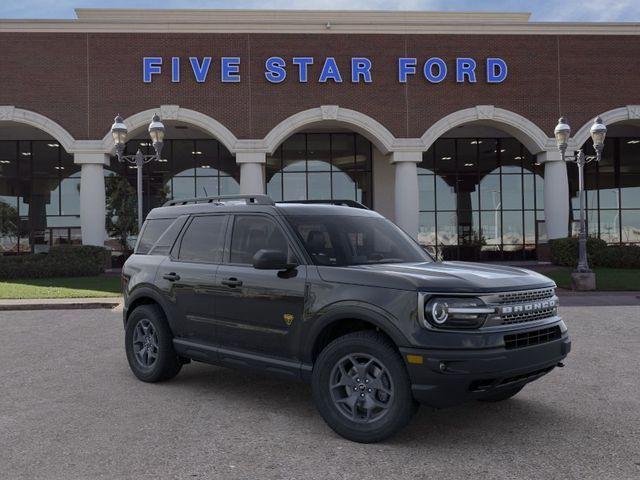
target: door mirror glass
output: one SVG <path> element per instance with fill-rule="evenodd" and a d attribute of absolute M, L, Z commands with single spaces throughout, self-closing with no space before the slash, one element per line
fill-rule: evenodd
<path fill-rule="evenodd" d="M 290 268 L 294 265 L 288 263 L 287 254 L 284 252 L 279 250 L 259 249 L 253 257 L 253 267 L 257 269 L 266 270 L 285 270 Z"/>

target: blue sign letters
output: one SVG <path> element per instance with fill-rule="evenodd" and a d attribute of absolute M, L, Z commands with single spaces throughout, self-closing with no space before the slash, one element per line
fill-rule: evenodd
<path fill-rule="evenodd" d="M 338 62 L 335 57 L 330 56 L 317 60 L 308 56 L 297 56 L 289 59 L 281 56 L 270 56 L 264 62 L 264 77 L 267 82 L 275 84 L 292 81 L 300 83 L 308 83 L 312 77 L 319 83 L 343 83 L 343 77 L 339 64 L 345 69 L 345 73 L 352 83 L 374 83 L 374 65 L 372 59 L 365 57 L 351 57 L 348 62 L 343 59 Z M 454 74 L 456 83 L 476 83 L 478 78 L 484 76 L 486 83 L 495 84 L 504 82 L 508 75 L 508 64 L 503 58 L 491 57 L 485 59 L 485 72 L 475 59 L 470 57 L 460 57 L 448 60 L 435 56 L 423 60 L 413 57 L 400 57 L 397 61 L 397 82 L 402 83 L 421 80 L 426 83 L 437 84 L 450 78 L 449 69 Z M 219 57 L 220 81 L 224 83 L 239 83 L 241 79 L 241 57 Z M 210 69 L 214 68 L 212 57 L 188 57 L 191 71 L 189 77 L 198 83 L 206 82 Z M 143 83 L 152 83 L 155 77 L 162 75 L 163 57 L 151 56 L 142 58 Z M 170 73 L 172 83 L 180 83 L 183 78 L 181 57 L 170 57 L 171 68 Z M 288 67 L 298 72 L 288 76 Z M 422 76 L 417 72 L 420 64 Z"/>

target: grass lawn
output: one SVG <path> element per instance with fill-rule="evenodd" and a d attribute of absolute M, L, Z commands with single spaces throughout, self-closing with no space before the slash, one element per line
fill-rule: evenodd
<path fill-rule="evenodd" d="M 601 268 L 595 268 L 596 278 L 596 288 L 600 291 L 640 291 L 640 269 L 623 269 Z M 556 269 L 539 272 L 553 279 L 559 287 L 569 289 L 571 288 L 571 273 L 574 269 L 570 267 L 557 267 Z"/>
<path fill-rule="evenodd" d="M 120 276 L 105 276 L 54 278 L 26 279 L 5 281 L 0 281 L 0 299 L 70 298 L 115 297 L 120 296 Z"/>

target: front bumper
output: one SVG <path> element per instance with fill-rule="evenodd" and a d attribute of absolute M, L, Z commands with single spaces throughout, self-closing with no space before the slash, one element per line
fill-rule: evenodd
<path fill-rule="evenodd" d="M 567 356 L 571 348 L 571 340 L 566 330 L 558 339 L 545 343 L 521 348 L 505 349 L 504 346 L 490 349 L 446 350 L 407 348 L 400 348 L 410 376 L 414 398 L 421 403 L 440 408 L 454 405 L 482 397 L 502 389 L 517 387 L 535 380 L 548 373 Z M 414 363 L 421 358 L 422 364 Z M 413 361 L 408 361 L 408 354 Z"/>

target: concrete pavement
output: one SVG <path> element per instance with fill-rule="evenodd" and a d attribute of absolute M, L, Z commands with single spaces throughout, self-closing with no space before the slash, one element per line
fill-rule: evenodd
<path fill-rule="evenodd" d="M 617 307 L 566 307 L 562 310 L 573 336 L 573 351 L 562 368 L 524 389 L 515 399 L 499 404 L 475 403 L 440 411 L 422 408 L 408 428 L 389 441 L 374 445 L 354 444 L 335 435 L 314 411 L 308 386 L 253 374 L 198 364 L 187 365 L 174 380 L 160 384 L 142 384 L 129 372 L 122 346 L 123 334 L 120 313 L 108 310 L 0 312 L 0 478 L 15 479 L 194 479 L 410 479 L 511 478 L 640 479 L 640 306 Z"/>

